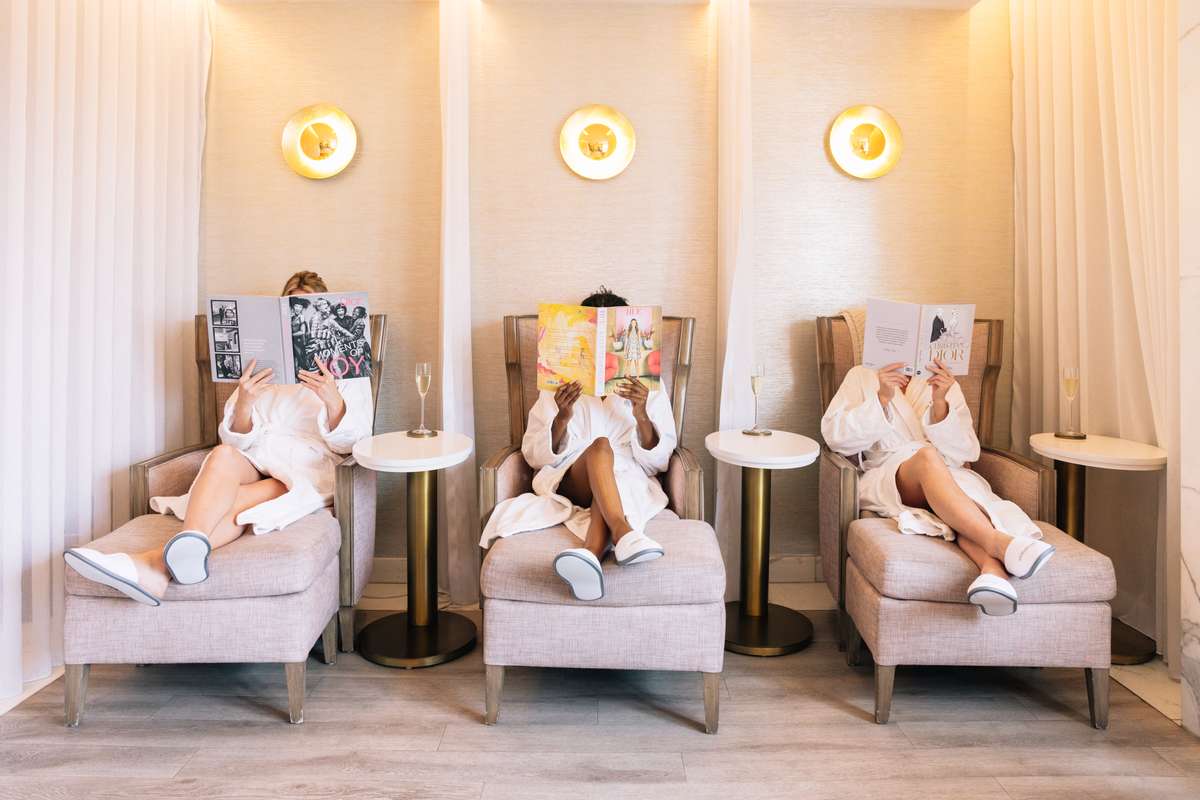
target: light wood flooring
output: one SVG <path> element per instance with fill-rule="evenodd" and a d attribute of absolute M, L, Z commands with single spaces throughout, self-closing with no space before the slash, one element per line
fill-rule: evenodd
<path fill-rule="evenodd" d="M 900 668 L 890 725 L 873 724 L 871 668 L 847 668 L 823 624 L 821 640 L 800 654 L 769 660 L 726 654 L 719 735 L 704 735 L 701 678 L 695 674 L 509 669 L 498 726 L 484 727 L 482 649 L 450 664 L 414 672 L 384 669 L 344 653 L 331 668 L 309 659 L 306 723 L 287 725 L 283 669 L 272 665 L 93 667 L 83 725 L 71 730 L 62 725 L 62 680 L 55 682 L 0 719 L 0 798 L 82 800 L 89 798 L 454 798 L 586 800 L 593 798 L 688 798 L 734 800 L 783 797 L 900 800 L 1063 800 L 1067 798 L 1200 799 L 1200 742 L 1115 683 L 1109 731 L 1089 728 L 1081 670 Z"/>

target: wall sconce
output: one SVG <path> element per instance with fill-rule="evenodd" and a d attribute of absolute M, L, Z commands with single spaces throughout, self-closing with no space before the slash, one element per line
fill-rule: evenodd
<path fill-rule="evenodd" d="M 879 177 L 890 171 L 898 161 L 903 149 L 903 139 L 898 125 L 891 115 L 879 107 L 868 105 L 857 105 L 844 110 L 834 121 L 828 134 L 828 145 L 833 159 L 842 170 L 853 177 L 871 179 Z"/>
<path fill-rule="evenodd" d="M 612 107 L 597 104 L 583 107 L 571 114 L 562 126 L 560 134 L 560 153 L 567 166 L 579 176 L 593 180 L 605 180 L 620 174 L 632 160 L 636 145 L 636 137 L 632 125 L 624 115 Z"/>
<path fill-rule="evenodd" d="M 346 168 L 355 155 L 357 146 L 357 134 L 353 121 L 339 108 L 330 104 L 317 104 L 299 110 L 289 120 L 283 129 L 281 147 L 284 158 L 289 167 L 298 174 L 306 178 L 321 179 L 332 177 Z"/>

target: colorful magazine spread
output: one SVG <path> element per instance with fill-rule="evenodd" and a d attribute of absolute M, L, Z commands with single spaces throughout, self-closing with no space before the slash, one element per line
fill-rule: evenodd
<path fill-rule="evenodd" d="M 653 392 L 661 387 L 661 308 L 657 306 L 627 306 L 600 308 L 550 303 L 539 304 L 537 335 L 538 342 L 537 383 L 539 390 L 555 391 L 562 385 L 576 380 L 584 393 L 600 397 L 611 392 L 624 377 L 636 377 Z"/>
<path fill-rule="evenodd" d="M 299 295 L 286 297 L 225 295 L 210 297 L 207 306 L 209 345 L 213 381 L 236 382 L 252 361 L 256 360 L 255 373 L 269 367 L 273 370 L 272 383 L 297 383 L 299 370 L 316 371 L 319 359 L 337 379 L 370 377 L 372 368 L 367 294 L 363 291 Z"/>
<path fill-rule="evenodd" d="M 863 365 L 875 369 L 897 362 L 905 363 L 904 373 L 911 376 L 928 375 L 927 365 L 939 358 L 954 375 L 966 375 L 969 371 L 975 312 L 975 304 L 918 304 L 871 298 L 867 302 L 867 313 L 864 334 Z"/>

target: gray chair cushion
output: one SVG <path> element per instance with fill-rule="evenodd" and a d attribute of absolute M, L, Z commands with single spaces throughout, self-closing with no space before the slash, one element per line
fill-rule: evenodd
<path fill-rule="evenodd" d="M 233 542 L 212 552 L 208 562 L 210 577 L 202 583 L 185 586 L 171 581 L 164 597 L 165 601 L 192 601 L 286 595 L 306 590 L 337 555 L 341 539 L 339 525 L 328 509 L 322 509 L 280 530 L 261 535 L 245 534 Z M 182 523 L 173 516 L 150 514 L 135 518 L 111 533 L 85 545 L 103 553 L 132 553 L 161 547 L 182 528 Z M 125 596 L 108 587 L 86 579 L 68 567 L 64 570 L 66 593 L 77 596 L 116 597 Z"/>
<path fill-rule="evenodd" d="M 894 519 L 864 518 L 851 522 L 847 543 L 849 555 L 863 576 L 881 595 L 896 599 L 965 603 L 968 586 L 979 574 L 978 568 L 956 544 L 929 536 L 900 534 Z M 1051 561 L 1031 580 L 1013 580 L 1021 603 L 1063 603 L 1109 601 L 1117 592 L 1112 560 L 1048 524 L 1038 521 L 1046 542 L 1055 546 L 1056 552 Z"/>
<path fill-rule="evenodd" d="M 680 519 L 671 511 L 664 511 L 647 525 L 646 534 L 663 545 L 664 556 L 651 562 L 625 567 L 617 565 L 611 555 L 604 560 L 605 596 L 597 601 L 577 601 L 553 569 L 553 559 L 563 549 L 582 546 L 580 540 L 563 526 L 502 538 L 494 543 L 481 566 L 481 589 L 485 598 L 563 605 L 606 606 L 652 606 L 709 603 L 723 601 L 725 588 L 725 569 L 713 529 L 706 522 Z"/>

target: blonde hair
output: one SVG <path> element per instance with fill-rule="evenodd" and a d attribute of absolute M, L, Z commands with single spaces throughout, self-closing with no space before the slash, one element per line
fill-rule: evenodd
<path fill-rule="evenodd" d="M 318 273 L 311 271 L 298 271 L 291 276 L 284 285 L 281 296 L 287 296 L 298 293 L 324 293 L 329 291 L 325 282 Z"/>

